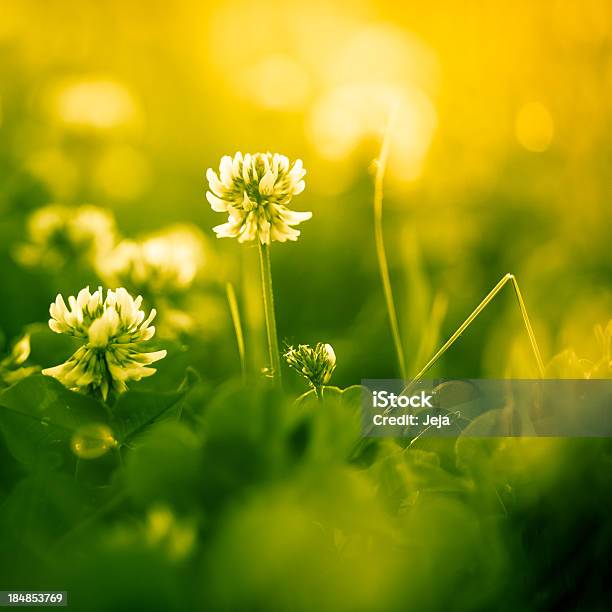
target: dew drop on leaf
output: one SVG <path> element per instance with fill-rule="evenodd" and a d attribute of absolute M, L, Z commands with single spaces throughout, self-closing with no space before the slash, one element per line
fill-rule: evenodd
<path fill-rule="evenodd" d="M 92 423 L 79 428 L 74 434 L 71 441 L 71 447 L 73 452 L 81 459 L 95 459 L 101 457 L 109 450 L 117 446 L 117 443 L 110 428 L 104 424 L 96 423 Z"/>

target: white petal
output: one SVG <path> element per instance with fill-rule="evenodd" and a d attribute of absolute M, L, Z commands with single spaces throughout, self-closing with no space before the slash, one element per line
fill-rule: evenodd
<path fill-rule="evenodd" d="M 271 226 L 270 222 L 264 219 L 260 221 L 259 228 L 259 239 L 262 244 L 270 244 L 270 230 Z"/>
<path fill-rule="evenodd" d="M 286 223 L 289 225 L 295 225 L 308 220 L 312 218 L 312 212 L 307 212 L 309 211 L 302 212 L 290 210 L 285 208 L 279 213 L 279 217 Z"/>
<path fill-rule="evenodd" d="M 220 162 L 220 180 L 225 186 L 229 188 L 231 186 L 234 172 L 233 167 L 234 169 L 233 159 L 229 156 L 223 156 Z"/>
<path fill-rule="evenodd" d="M 210 187 L 212 191 L 218 194 L 223 194 L 226 189 L 224 185 L 219 179 L 216 173 L 210 167 L 206 173 L 206 177 L 209 183 Z"/>
<path fill-rule="evenodd" d="M 241 169 L 243 162 L 243 157 L 241 152 L 237 152 L 233 159 L 232 165 L 232 169 L 233 177 L 237 177 L 241 175 Z M 232 183 L 228 184 L 228 188 Z"/>
<path fill-rule="evenodd" d="M 154 308 L 153 308 L 150 313 L 148 318 L 141 325 L 141 329 L 148 327 L 150 324 L 154 319 L 157 313 L 156 309 Z"/>
<path fill-rule="evenodd" d="M 52 318 L 59 320 L 64 320 L 67 314 L 68 314 L 68 310 L 61 294 L 58 294 L 55 301 L 50 306 L 49 312 Z"/>
<path fill-rule="evenodd" d="M 213 227 L 213 231 L 217 234 L 217 238 L 228 237 L 236 237 L 238 234 L 236 226 L 229 222 L 224 224 Z"/>
<path fill-rule="evenodd" d="M 288 240 L 292 241 L 296 241 L 300 235 L 300 231 L 293 228 L 281 222 L 277 222 L 272 225 L 271 234 L 271 239 L 280 242 L 284 242 Z"/>
<path fill-rule="evenodd" d="M 64 329 L 65 329 L 63 325 L 61 325 L 54 319 L 50 319 L 49 321 L 49 325 L 50 329 L 56 333 L 63 333 Z"/>
<path fill-rule="evenodd" d="M 207 191 L 206 196 L 207 199 L 210 204 L 212 209 L 216 212 L 226 212 L 228 204 L 226 202 L 209 191 Z"/>
<path fill-rule="evenodd" d="M 292 179 L 297 182 L 307 173 L 303 168 L 303 163 L 301 159 L 295 160 L 295 162 L 290 172 L 289 173 Z"/>
<path fill-rule="evenodd" d="M 242 177 L 244 181 L 247 185 L 250 181 L 249 171 L 251 167 L 251 155 L 247 153 L 244 157 L 244 159 L 242 167 Z"/>
<path fill-rule="evenodd" d="M 331 364 L 335 365 L 336 363 L 336 356 L 332 346 L 329 344 L 324 344 L 327 355 L 328 358 Z"/>
<path fill-rule="evenodd" d="M 143 354 L 143 357 L 146 357 L 145 362 L 149 364 L 161 360 L 167 356 L 167 350 L 160 350 Z"/>
<path fill-rule="evenodd" d="M 250 241 L 254 240 L 257 235 L 258 231 L 258 226 L 257 217 L 255 213 L 251 212 L 247 217 L 240 231 L 238 239 L 239 242 L 243 242 Z"/>
<path fill-rule="evenodd" d="M 78 293 L 76 301 L 77 307 L 81 309 L 86 306 L 89 301 L 91 297 L 89 289 L 89 285 L 83 289 Z"/>
<path fill-rule="evenodd" d="M 271 195 L 274 191 L 275 180 L 275 176 L 269 169 L 259 183 L 259 190 L 262 195 Z"/>
<path fill-rule="evenodd" d="M 287 171 L 289 168 L 289 161 L 287 157 L 283 155 L 278 156 L 279 160 L 279 164 L 280 168 L 284 171 Z"/>

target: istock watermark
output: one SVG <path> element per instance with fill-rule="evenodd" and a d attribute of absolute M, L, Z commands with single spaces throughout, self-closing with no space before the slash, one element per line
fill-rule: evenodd
<path fill-rule="evenodd" d="M 373 391 L 372 396 L 372 405 L 377 408 L 410 408 L 433 408 L 432 399 L 433 401 L 433 394 L 428 394 L 423 391 L 415 395 L 405 395 L 392 393 L 385 390 Z"/>
<path fill-rule="evenodd" d="M 449 437 L 457 436 L 486 437 L 515 436 L 532 437 L 542 436 L 573 437 L 612 437 L 612 380 L 488 380 L 483 379 L 453 380 L 449 379 L 413 381 L 395 379 L 373 380 L 362 380 L 362 432 L 364 436 L 414 438 L 424 436 Z"/>

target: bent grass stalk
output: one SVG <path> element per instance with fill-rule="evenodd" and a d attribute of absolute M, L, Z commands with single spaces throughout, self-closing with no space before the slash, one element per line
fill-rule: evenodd
<path fill-rule="evenodd" d="M 277 383 L 281 383 L 280 356 L 278 342 L 272 285 L 271 266 L 269 246 L 258 241 L 261 278 L 267 334 L 270 368 L 271 376 Z"/>
<path fill-rule="evenodd" d="M 538 369 L 540 378 L 544 378 L 544 367 L 540 352 L 519 286 L 514 275 L 509 272 L 501 279 L 460 326 L 434 355 L 416 375 L 402 393 L 408 392 L 414 385 L 420 381 L 430 368 L 434 365 L 465 331 L 509 281 L 512 284 L 519 306 L 523 320 L 530 342 L 531 346 Z"/>
<path fill-rule="evenodd" d="M 399 330 L 398 320 L 393 296 L 385 247 L 382 223 L 382 212 L 384 177 L 389 154 L 391 131 L 397 111 L 397 105 L 392 105 L 383 137 L 376 167 L 374 195 L 374 220 L 375 242 L 377 256 L 386 305 L 400 374 L 405 379 L 407 375 L 405 358 Z"/>
<path fill-rule="evenodd" d="M 226 293 L 232 321 L 235 333 L 241 368 L 241 374 L 243 383 L 246 383 L 246 368 L 245 347 L 244 338 L 240 315 L 235 291 L 232 283 L 228 282 L 226 285 Z"/>

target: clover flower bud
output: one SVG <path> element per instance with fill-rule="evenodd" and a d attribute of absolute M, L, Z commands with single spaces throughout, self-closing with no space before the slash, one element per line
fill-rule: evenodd
<path fill-rule="evenodd" d="M 311 386 L 316 390 L 320 389 L 330 381 L 333 372 L 336 366 L 336 357 L 331 344 L 317 343 L 314 348 L 308 345 L 300 345 L 296 348 L 289 346 L 285 352 L 284 357 L 288 365 L 308 380 Z"/>

